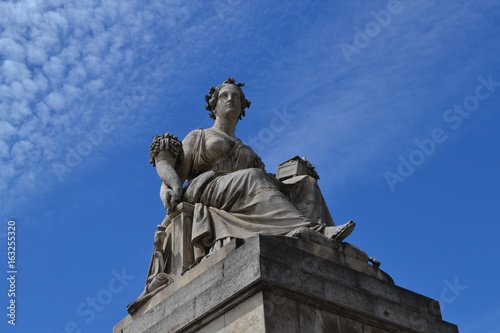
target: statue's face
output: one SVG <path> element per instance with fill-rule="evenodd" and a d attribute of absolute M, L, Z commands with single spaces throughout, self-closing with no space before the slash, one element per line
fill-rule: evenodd
<path fill-rule="evenodd" d="M 229 84 L 223 86 L 219 91 L 217 103 L 215 107 L 215 117 L 231 118 L 238 119 L 241 113 L 241 97 L 238 89 L 234 84 Z"/>

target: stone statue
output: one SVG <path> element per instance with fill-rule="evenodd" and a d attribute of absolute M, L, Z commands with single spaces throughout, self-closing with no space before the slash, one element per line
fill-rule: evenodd
<path fill-rule="evenodd" d="M 153 149 L 151 161 L 162 181 L 160 195 L 166 209 L 171 210 L 181 201 L 195 205 L 192 239 L 193 245 L 204 255 L 211 249 L 222 245 L 226 238 L 246 238 L 256 234 L 284 235 L 297 228 L 308 227 L 318 231 L 327 237 L 339 241 L 343 240 L 354 228 L 354 222 L 349 222 L 340 226 L 335 226 L 318 187 L 316 179 L 304 174 L 292 184 L 300 190 L 287 197 L 279 188 L 286 187 L 286 192 L 291 193 L 291 182 L 284 185 L 265 171 L 263 162 L 251 148 L 243 144 L 235 135 L 237 123 L 245 115 L 245 111 L 250 105 L 241 88 L 244 83 L 236 83 L 232 77 L 216 87 L 211 89 L 206 97 L 206 107 L 215 123 L 211 128 L 194 130 L 188 134 L 181 144 L 167 134 L 167 144 Z M 185 180 L 189 181 L 187 187 L 183 190 L 182 185 Z M 166 139 L 157 139 L 153 145 L 158 147 L 158 142 Z"/>
<path fill-rule="evenodd" d="M 265 171 L 264 164 L 258 155 L 235 136 L 236 125 L 245 115 L 245 109 L 250 108 L 250 101 L 246 99 L 242 89 L 244 83 L 236 83 L 234 78 L 229 78 L 221 84 L 211 88 L 205 98 L 207 111 L 214 122 L 212 128 L 192 130 L 181 143 L 174 135 L 168 133 L 154 137 L 150 149 L 150 160 L 162 181 L 160 196 L 165 208 L 170 214 L 179 203 L 187 203 L 193 206 L 190 240 L 195 264 L 211 253 L 219 249 L 233 239 L 244 239 L 258 234 L 269 235 L 287 235 L 298 238 L 308 233 L 308 239 L 324 239 L 329 241 L 342 242 L 354 229 L 355 223 L 351 221 L 336 227 L 317 184 L 318 177 L 311 163 L 299 158 L 290 159 L 287 163 L 301 163 L 305 171 L 291 177 L 277 178 Z M 163 270 L 170 254 L 161 250 L 158 244 L 166 239 L 163 228 L 155 236 L 155 249 L 146 288 L 132 308 L 142 299 L 151 295 L 158 286 L 169 281 Z M 182 187 L 186 180 L 188 186 Z"/>

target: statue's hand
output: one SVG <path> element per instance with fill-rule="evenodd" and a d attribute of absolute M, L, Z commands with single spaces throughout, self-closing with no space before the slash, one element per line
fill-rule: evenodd
<path fill-rule="evenodd" d="M 178 187 L 174 189 L 170 188 L 163 182 L 160 191 L 160 197 L 166 210 L 170 213 L 181 200 L 182 194 L 182 188 Z"/>

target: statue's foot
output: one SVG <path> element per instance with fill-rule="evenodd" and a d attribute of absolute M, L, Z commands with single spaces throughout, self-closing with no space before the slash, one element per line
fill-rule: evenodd
<path fill-rule="evenodd" d="M 354 229 L 356 224 L 351 219 L 350 221 L 344 224 L 337 226 L 331 226 L 325 227 L 324 231 L 324 235 L 329 238 L 335 241 L 340 242 L 344 240 Z"/>

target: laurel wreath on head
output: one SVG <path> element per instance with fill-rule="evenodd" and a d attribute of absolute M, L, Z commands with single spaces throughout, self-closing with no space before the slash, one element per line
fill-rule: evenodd
<path fill-rule="evenodd" d="M 225 85 L 229 84 L 233 84 L 239 88 L 241 94 L 241 106 L 242 110 L 239 119 L 245 116 L 245 109 L 250 107 L 251 102 L 246 99 L 241 87 L 245 86 L 245 83 L 242 82 L 236 83 L 234 77 L 232 77 L 227 79 L 222 83 L 216 87 L 211 86 L 207 95 L 205 95 L 205 100 L 206 102 L 205 109 L 209 111 L 209 117 L 215 120 L 215 116 L 213 111 L 217 102 L 219 90 Z"/>

